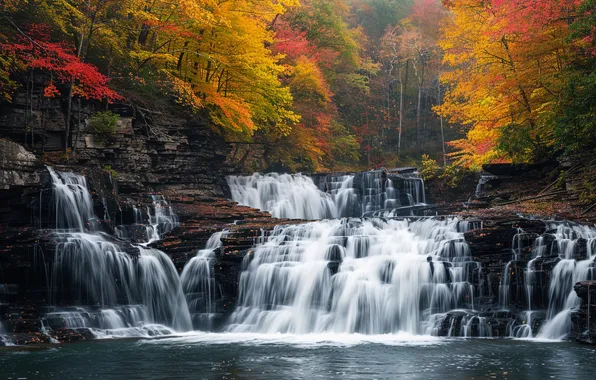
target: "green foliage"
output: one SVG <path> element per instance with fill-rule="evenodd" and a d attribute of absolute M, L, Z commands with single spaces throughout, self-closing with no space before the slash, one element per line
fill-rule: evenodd
<path fill-rule="evenodd" d="M 332 167 L 345 166 L 345 164 L 355 163 L 359 161 L 360 157 L 359 151 L 360 145 L 354 136 L 350 134 L 348 130 L 343 125 L 336 122 L 332 122 L 332 128 L 331 133 L 332 139 L 331 153 L 332 157 L 328 157 L 333 160 Z"/>
<path fill-rule="evenodd" d="M 407 17 L 414 1 L 412 0 L 364 0 L 362 4 L 366 5 L 356 10 L 356 15 L 362 20 L 361 22 L 368 34 L 378 38 L 385 32 L 387 28 L 395 25 L 403 18 Z"/>
<path fill-rule="evenodd" d="M 439 181 L 442 185 L 441 187 L 455 188 L 459 186 L 466 177 L 473 174 L 471 171 L 459 165 L 452 164 L 442 167 L 433 159 L 426 154 L 422 156 L 422 163 L 420 173 L 421 177 L 426 181 L 430 181 L 434 180 Z"/>
<path fill-rule="evenodd" d="M 116 132 L 117 124 L 120 116 L 109 111 L 104 112 L 98 112 L 92 116 L 89 120 L 89 124 L 96 134 L 100 142 L 105 143 L 109 141 L 113 137 Z"/>
<path fill-rule="evenodd" d="M 498 149 L 504 152 L 511 158 L 513 162 L 531 162 L 539 154 L 540 150 L 532 136 L 532 128 L 528 125 L 510 124 L 502 127 L 502 133 L 498 136 L 497 145 Z"/>
<path fill-rule="evenodd" d="M 440 178 L 442 179 L 447 186 L 451 188 L 455 188 L 459 186 L 466 177 L 472 174 L 470 170 L 458 165 L 451 164 L 444 167 L 443 172 Z"/>
<path fill-rule="evenodd" d="M 111 177 L 116 178 L 117 178 L 118 174 L 114 169 L 112 169 L 111 165 L 105 165 L 103 169 L 103 171 L 109 174 L 110 174 Z"/>
<path fill-rule="evenodd" d="M 559 147 L 564 149 L 568 153 L 577 153 L 593 151 L 596 145 L 596 70 L 588 74 L 585 74 L 578 71 L 571 74 L 568 78 L 567 85 L 559 101 L 558 110 L 555 114 L 553 127 L 556 140 Z"/>
<path fill-rule="evenodd" d="M 291 24 L 306 33 L 308 40 L 313 42 L 318 47 L 324 49 L 329 49 L 339 53 L 340 60 L 345 64 L 356 66 L 358 61 L 358 45 L 353 36 L 349 31 L 348 26 L 343 17 L 348 11 L 342 1 L 318 0 L 312 0 L 310 7 L 301 8 L 293 14 Z"/>
<path fill-rule="evenodd" d="M 427 154 L 423 154 L 421 159 L 422 161 L 421 169 L 419 171 L 420 175 L 425 181 L 438 178 L 441 174 L 442 170 L 437 161 L 433 159 Z"/>

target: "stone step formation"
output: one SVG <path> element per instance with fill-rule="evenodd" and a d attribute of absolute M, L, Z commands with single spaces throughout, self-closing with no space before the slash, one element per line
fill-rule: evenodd
<path fill-rule="evenodd" d="M 453 215 L 437 216 L 438 208 L 415 214 L 413 206 L 426 206 L 426 191 L 413 170 L 402 172 L 385 172 L 315 176 L 270 174 L 228 178 L 228 183 L 236 183 L 264 206 L 262 211 L 199 192 L 179 191 L 153 192 L 118 192 L 118 181 L 105 171 L 86 169 L 83 176 L 75 167 L 44 168 L 31 158 L 27 166 L 11 165 L 13 182 L 2 193 L 16 213 L 3 215 L 1 236 L 5 243 L 0 252 L 0 340 L 5 344 L 41 343 L 111 337 L 168 335 L 187 330 L 304 334 L 314 332 L 380 334 L 400 332 L 453 337 L 571 338 L 589 342 L 594 340 L 594 267 L 596 230 L 570 222 L 553 222 L 512 217 L 473 218 Z M 399 190 L 410 203 L 406 216 L 396 211 Z M 346 210 L 358 215 L 341 217 Z"/>

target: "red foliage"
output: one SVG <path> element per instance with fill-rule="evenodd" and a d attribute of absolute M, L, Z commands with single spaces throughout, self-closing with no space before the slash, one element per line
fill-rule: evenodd
<path fill-rule="evenodd" d="M 430 29 L 436 29 L 442 16 L 443 10 L 440 0 L 418 0 L 413 4 L 410 16 L 409 16 L 411 20 L 420 25 L 423 30 Z"/>
<path fill-rule="evenodd" d="M 548 1 L 540 0 L 492 0 L 490 9 L 492 13 L 498 16 L 495 20 L 499 22 L 506 21 L 500 32 L 515 35 L 519 38 L 525 40 L 529 40 L 538 34 L 542 34 L 548 28 L 558 23 L 566 24 L 570 21 L 576 8 L 581 2 L 581 0 L 552 0 Z"/>
<path fill-rule="evenodd" d="M 57 96 L 61 94 L 60 93 L 59 91 L 53 83 L 49 83 L 44 89 L 44 97 L 52 98 Z"/>
<path fill-rule="evenodd" d="M 0 44 L 0 49 L 19 58 L 24 64 L 27 69 L 39 70 L 51 73 L 54 81 L 59 83 L 73 85 L 73 95 L 81 96 L 88 99 L 107 100 L 111 102 L 122 97 L 107 86 L 109 79 L 98 71 L 97 67 L 91 64 L 82 62 L 78 56 L 74 54 L 74 49 L 70 48 L 63 42 L 51 42 L 47 26 L 43 25 L 32 25 L 28 27 L 27 36 L 21 36 L 18 43 L 8 44 Z M 53 97 L 59 93 L 52 81 L 44 90 L 44 95 Z"/>
<path fill-rule="evenodd" d="M 151 20 L 147 20 L 143 23 L 155 30 L 159 30 L 164 33 L 170 35 L 174 35 L 183 38 L 192 39 L 197 41 L 201 40 L 201 36 L 195 33 L 189 31 L 179 26 L 174 23 L 166 21 Z"/>
<path fill-rule="evenodd" d="M 340 53 L 329 49 L 319 48 L 307 40 L 306 33 L 294 30 L 287 22 L 281 21 L 276 24 L 275 46 L 276 51 L 283 54 L 289 59 L 294 60 L 302 56 L 308 57 L 318 63 L 323 67 L 330 68 Z"/>

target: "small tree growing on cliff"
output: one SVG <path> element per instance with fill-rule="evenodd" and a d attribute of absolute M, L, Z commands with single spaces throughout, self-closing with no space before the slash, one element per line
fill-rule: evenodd
<path fill-rule="evenodd" d="M 108 87 L 108 78 L 99 72 L 96 66 L 83 62 L 79 56 L 74 53 L 74 48 L 63 42 L 50 42 L 50 28 L 46 25 L 33 24 L 28 26 L 26 31 L 15 26 L 18 30 L 18 42 L 12 43 L 0 44 L 0 51 L 5 55 L 19 60 L 23 69 L 29 72 L 50 73 L 52 79 L 47 83 L 44 89 L 44 97 L 66 96 L 67 112 L 65 116 L 65 151 L 69 146 L 72 100 L 76 96 L 87 99 L 104 100 L 111 102 L 122 98 L 117 93 Z"/>
<path fill-rule="evenodd" d="M 97 135 L 100 142 L 105 143 L 109 141 L 116 131 L 117 124 L 120 116 L 109 111 L 104 112 L 98 112 L 92 116 L 89 120 L 89 124 L 93 129 Z"/>

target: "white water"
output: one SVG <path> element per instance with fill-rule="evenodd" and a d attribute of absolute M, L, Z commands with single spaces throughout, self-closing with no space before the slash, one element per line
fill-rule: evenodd
<path fill-rule="evenodd" d="M 483 314 L 475 310 L 478 290 L 470 277 L 482 269 L 471 257 L 462 233 L 476 225 L 454 219 L 386 220 L 374 219 L 335 219 L 290 226 L 278 226 L 270 235 L 264 234 L 260 243 L 246 258 L 240 280 L 238 305 L 224 334 L 215 339 L 212 335 L 184 334 L 190 339 L 200 336 L 216 341 L 244 337 L 261 341 L 292 340 L 318 343 L 335 339 L 339 342 L 369 340 L 389 336 L 388 341 L 401 341 L 397 336 L 406 337 L 436 335 L 451 311 L 464 314 L 456 332 L 454 317 L 448 335 L 492 337 L 492 328 Z M 57 299 L 76 299 L 82 304 L 98 305 L 91 311 L 59 311 L 45 317 L 58 318 L 69 328 L 89 328 L 97 337 L 152 336 L 190 330 L 195 318 L 214 315 L 218 290 L 213 275 L 215 253 L 225 232 L 214 233 L 204 250 L 188 262 L 179 278 L 172 262 L 163 252 L 140 245 L 134 246 L 137 255 L 126 252 L 106 235 L 94 231 L 93 205 L 83 177 L 70 173 L 51 172 L 55 185 L 56 209 L 67 208 L 56 220 L 58 242 L 52 282 Z M 355 209 L 363 213 L 399 207 L 398 191 L 388 179 L 382 185 L 380 173 L 372 173 L 358 190 L 353 187 L 354 176 L 332 177 L 323 193 L 309 178 L 301 175 L 254 175 L 250 177 L 229 177 L 228 181 L 237 182 L 238 197 L 282 218 L 334 218 L 353 214 Z M 510 336 L 524 338 L 532 337 L 532 322 L 536 312 L 532 310 L 532 282 L 535 260 L 543 255 L 557 254 L 562 258 L 552 272 L 548 296 L 547 320 L 536 337 L 540 339 L 560 339 L 569 333 L 571 309 L 580 303 L 572 288 L 575 282 L 593 278 L 594 241 L 596 229 L 558 224 L 552 253 L 546 252 L 541 238 L 536 239 L 533 258 L 528 264 L 524 274 L 528 304 L 522 325 L 510 326 Z M 176 217 L 163 197 L 154 197 L 153 213 L 148 208 L 147 242 L 155 241 L 178 224 Z M 425 202 L 424 183 L 415 179 L 404 184 L 412 205 Z M 504 309 L 509 303 L 509 263 L 502 278 L 500 304 Z M 574 258 L 580 238 L 588 239 L 588 258 L 577 262 Z M 514 260 L 520 260 L 524 231 L 519 231 L 512 243 Z M 134 305 L 139 305 L 142 311 L 128 317 L 123 310 L 137 310 Z"/>
<path fill-rule="evenodd" d="M 256 173 L 251 176 L 244 177 L 238 176 L 229 176 L 227 180 L 232 194 L 232 199 L 241 204 L 269 212 L 276 218 L 307 219 L 312 220 L 317 219 L 332 218 L 336 216 L 335 204 L 331 196 L 319 190 L 310 177 L 299 174 L 294 175 L 273 173 L 265 175 Z"/>
<path fill-rule="evenodd" d="M 564 223 L 548 223 L 546 227 L 553 231 L 534 239 L 532 247 L 532 258 L 527 262 L 523 275 L 525 286 L 525 294 L 526 309 L 520 312 L 518 319 L 522 321 L 521 325 L 511 326 L 509 330 L 509 336 L 516 338 L 534 338 L 533 326 L 535 319 L 539 320 L 546 318 L 535 338 L 541 340 L 559 340 L 564 338 L 568 335 L 571 325 L 570 317 L 572 309 L 580 304 L 580 300 L 573 289 L 573 285 L 577 282 L 595 278 L 593 245 L 596 237 L 596 229 L 590 227 Z M 500 283 L 499 305 L 501 309 L 508 309 L 510 301 L 511 264 L 516 260 L 521 260 L 521 250 L 528 245 L 527 241 L 532 235 L 519 230 L 512 240 L 512 261 L 506 264 Z M 555 260 L 558 256 L 559 260 L 552 270 L 549 277 L 547 298 L 549 304 L 546 310 L 535 309 L 534 302 L 534 295 L 541 290 L 535 286 L 537 272 L 542 272 L 542 268 L 537 267 L 537 263 L 544 259 Z M 578 252 L 580 238 L 587 240 L 587 257 L 578 259 L 574 257 Z M 550 239 L 554 240 L 549 245 Z"/>
<path fill-rule="evenodd" d="M 227 182 L 230 188 L 233 200 L 243 205 L 270 212 L 273 217 L 294 219 L 313 220 L 348 217 L 359 217 L 367 213 L 371 213 L 383 210 L 389 211 L 404 206 L 425 205 L 426 199 L 424 181 L 415 175 L 404 179 L 404 189 L 395 189 L 391 180 L 383 177 L 383 171 L 372 171 L 358 174 L 361 183 L 358 189 L 354 187 L 355 175 L 328 176 L 319 188 L 310 177 L 300 174 L 282 174 L 272 173 L 264 175 L 256 173 L 251 176 L 227 176 Z M 400 199 L 405 197 L 409 201 L 404 205 Z M 404 196 L 400 198 L 400 191 L 404 192 Z"/>
<path fill-rule="evenodd" d="M 595 254 L 592 250 L 592 243 L 596 237 L 596 229 L 585 226 L 557 224 L 555 234 L 557 247 L 560 260 L 552 271 L 549 289 L 549 303 L 547 315 L 548 320 L 541 328 L 536 337 L 546 339 L 562 339 L 569 333 L 571 325 L 570 314 L 572 309 L 580 304 L 580 300 L 575 293 L 573 286 L 576 282 L 589 280 L 595 278 L 594 263 Z M 587 239 L 587 259 L 576 261 L 573 257 L 578 238 Z"/>
<path fill-rule="evenodd" d="M 85 177 L 81 175 L 76 175 L 72 173 L 58 173 L 48 166 L 54 189 L 54 195 L 56 219 L 56 229 L 74 230 L 79 232 L 83 232 L 87 230 L 92 230 L 91 222 L 96 219 L 93 209 L 93 202 L 91 196 L 88 191 Z"/>
<path fill-rule="evenodd" d="M 209 239 L 206 245 L 205 249 L 199 251 L 195 257 L 188 261 L 185 265 L 181 275 L 181 280 L 182 286 L 194 324 L 203 327 L 211 328 L 209 323 L 216 311 L 216 306 L 215 302 L 217 294 L 216 286 L 212 271 L 213 263 L 215 259 L 215 250 L 223 245 L 220 239 L 229 233 L 225 230 L 214 233 Z"/>
<path fill-rule="evenodd" d="M 55 300 L 69 302 L 73 300 L 81 304 L 98 305 L 106 322 L 96 327 L 100 329 L 113 331 L 109 335 L 126 335 L 128 331 L 133 336 L 138 336 L 139 331 L 151 333 L 191 330 L 190 316 L 178 274 L 170 258 L 161 251 L 140 245 L 126 247 L 127 252 L 117 243 L 109 240 L 109 236 L 93 230 L 91 221 L 95 219 L 91 198 L 83 176 L 65 172 L 60 173 L 48 168 L 54 184 L 54 196 L 57 216 L 56 221 L 58 229 L 55 233 L 57 241 L 52 277 L 52 286 Z M 156 209 L 152 220 L 156 234 L 155 238 L 159 238 L 159 234 L 178 223 L 163 198 L 155 198 Z M 112 310 L 116 307 L 136 304 L 143 305 L 143 326 L 132 326 L 116 319 Z M 75 323 L 76 327 L 87 327 L 76 323 L 83 321 L 75 314 L 65 317 L 65 323 Z M 155 324 L 166 325 L 160 327 Z"/>
<path fill-rule="evenodd" d="M 194 331 L 156 340 L 144 340 L 140 344 L 169 344 L 177 346 L 191 344 L 203 344 L 207 345 L 218 344 L 232 344 L 249 346 L 268 345 L 278 345 L 283 346 L 292 345 L 302 347 L 320 347 L 324 346 L 339 347 L 350 347 L 363 344 L 377 344 L 389 346 L 423 346 L 444 344 L 448 342 L 439 338 L 426 335 L 414 335 L 402 332 L 393 334 L 374 335 L 333 333 L 309 334 L 278 334 L 256 333 L 212 333 Z"/>
<path fill-rule="evenodd" d="M 432 219 L 414 221 L 342 219 L 276 227 L 265 243 L 256 247 L 245 259 L 246 267 L 240 278 L 238 306 L 227 329 L 230 332 L 310 334 L 335 333 L 388 334 L 402 331 L 411 334 L 421 334 L 427 331 L 431 315 L 459 308 L 473 308 L 475 290 L 467 281 L 469 269 L 478 263 L 472 263 L 462 233 L 458 232 L 458 221 L 454 219 L 440 221 Z"/>
<path fill-rule="evenodd" d="M 151 195 L 152 201 L 152 207 L 147 207 L 144 214 L 142 209 L 137 207 L 133 207 L 134 224 L 130 225 L 117 225 L 114 231 L 119 238 L 126 239 L 133 239 L 141 244 L 146 245 L 162 239 L 164 235 L 180 225 L 177 216 L 168 202 L 162 195 Z M 142 234 L 138 231 L 144 231 Z"/>
<path fill-rule="evenodd" d="M 476 198 L 480 198 L 484 195 L 486 185 L 492 180 L 498 177 L 488 174 L 481 174 L 475 190 L 475 196 Z"/>
<path fill-rule="evenodd" d="M 113 308 L 94 310 L 90 308 L 80 307 L 71 308 L 64 310 L 47 313 L 42 319 L 42 324 L 45 331 L 53 331 L 59 328 L 65 328 L 73 330 L 85 329 L 91 332 L 95 338 L 140 337 L 147 337 L 169 335 L 176 333 L 176 331 L 163 325 L 150 323 L 151 318 L 148 314 L 145 305 L 127 305 L 125 306 L 117 306 Z"/>
<path fill-rule="evenodd" d="M 152 195 L 153 213 L 151 213 L 151 209 L 147 209 L 151 226 L 147 228 L 149 237 L 147 244 L 160 240 L 168 232 L 179 226 L 178 218 L 165 198 L 160 195 Z"/>
<path fill-rule="evenodd" d="M 13 344 L 11 339 L 6 334 L 6 332 L 3 325 L 1 321 L 0 322 L 0 347 L 3 343 L 3 345 L 8 346 L 12 346 Z"/>

